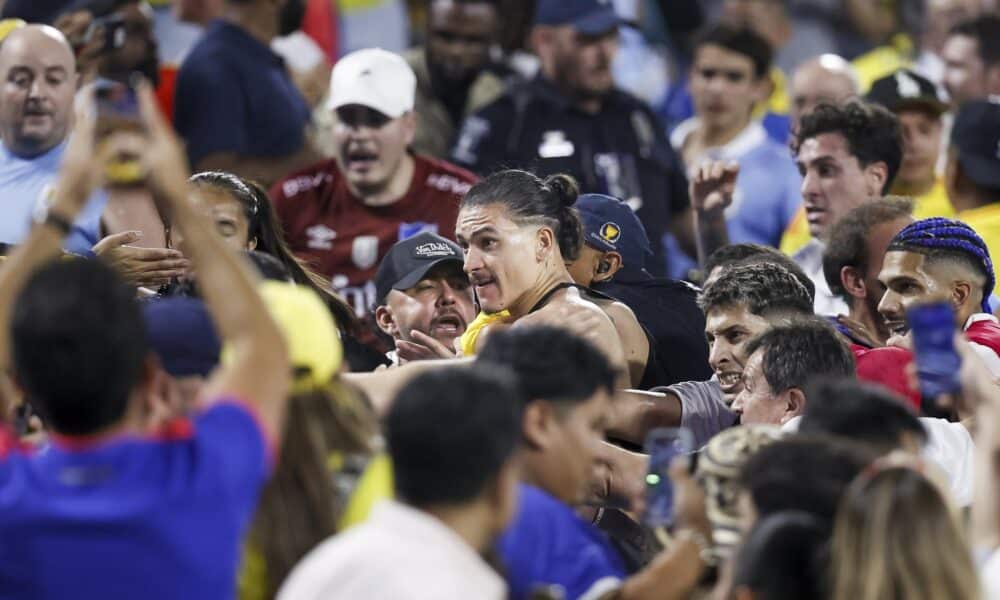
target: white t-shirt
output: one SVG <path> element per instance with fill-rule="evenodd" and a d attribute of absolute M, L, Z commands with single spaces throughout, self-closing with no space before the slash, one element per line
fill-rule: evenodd
<path fill-rule="evenodd" d="M 970 434 L 963 424 L 936 418 L 920 418 L 919 420 L 927 433 L 927 442 L 923 450 L 923 458 L 939 467 L 947 477 L 952 498 L 958 506 L 965 507 L 971 505 L 973 493 L 974 444 Z M 782 426 L 782 431 L 792 433 L 797 431 L 801 420 L 800 416 L 791 419 Z"/>
<path fill-rule="evenodd" d="M 506 583 L 467 543 L 443 523 L 431 515 L 394 501 L 384 501 L 374 508 L 369 520 L 329 539 L 312 550 L 293 570 L 277 595 L 278 600 L 319 600 L 349 598 L 364 598 L 370 600 L 505 600 L 507 591 Z"/>

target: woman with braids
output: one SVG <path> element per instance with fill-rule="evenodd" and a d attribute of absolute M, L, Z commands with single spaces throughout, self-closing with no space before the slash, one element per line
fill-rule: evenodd
<path fill-rule="evenodd" d="M 462 200 L 456 226 L 456 239 L 465 252 L 465 267 L 483 312 L 495 316 L 488 328 L 504 327 L 521 321 L 565 326 L 584 334 L 607 354 L 612 363 L 628 374 L 633 386 L 640 381 L 650 357 L 651 343 L 632 312 L 622 304 L 575 285 L 565 265 L 576 258 L 582 244 L 582 225 L 572 206 L 579 194 L 575 181 L 567 175 L 553 175 L 543 180 L 523 170 L 506 170 L 494 174 L 474 185 Z"/>
<path fill-rule="evenodd" d="M 913 305 L 934 300 L 946 299 L 955 311 L 956 323 L 995 377 L 1000 377 L 1000 325 L 990 311 L 990 300 L 995 284 L 993 265 L 985 242 L 973 229 L 961 221 L 942 218 L 931 218 L 914 222 L 899 232 L 889 244 L 879 276 L 886 289 L 878 308 L 892 334 L 904 336 L 907 332 L 906 310 Z"/>
<path fill-rule="evenodd" d="M 226 172 L 211 171 L 195 174 L 190 178 L 193 200 L 210 215 L 219 234 L 234 248 L 259 252 L 275 258 L 287 272 L 293 282 L 311 288 L 320 295 L 340 326 L 348 362 L 354 369 L 363 370 L 371 369 L 381 361 L 379 356 L 356 340 L 361 327 L 352 308 L 331 290 L 324 280 L 293 254 L 289 248 L 266 191 L 256 183 Z"/>

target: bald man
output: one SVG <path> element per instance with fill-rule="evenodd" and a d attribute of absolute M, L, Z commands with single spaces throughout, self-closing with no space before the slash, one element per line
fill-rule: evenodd
<path fill-rule="evenodd" d="M 78 80 L 76 61 L 71 47 L 61 32 L 46 25 L 28 25 L 12 31 L 0 45 L 0 137 L 0 243 L 17 244 L 26 238 L 33 220 L 45 218 L 44 209 L 53 189 L 72 124 L 74 101 Z M 64 248 L 71 252 L 87 255 L 95 253 L 117 268 L 132 282 L 141 285 L 155 273 L 160 277 L 183 273 L 184 262 L 179 252 L 162 248 L 134 248 L 125 244 L 138 240 L 129 231 L 101 238 L 101 222 L 108 195 L 101 191 L 96 193 L 74 223 L 64 243 Z"/>
<path fill-rule="evenodd" d="M 858 77 L 852 65 L 840 56 L 832 54 L 824 54 L 804 62 L 796 71 L 791 79 L 790 91 L 791 103 L 790 112 L 792 131 L 796 130 L 802 116 L 821 103 L 838 104 L 860 93 Z"/>

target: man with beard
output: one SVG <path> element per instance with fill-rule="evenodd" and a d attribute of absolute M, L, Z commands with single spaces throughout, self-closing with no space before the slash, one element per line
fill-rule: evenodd
<path fill-rule="evenodd" d="M 504 66 L 491 60 L 490 51 L 497 39 L 499 30 L 499 9 L 496 0 L 429 0 L 427 7 L 426 45 L 408 51 L 403 55 L 417 76 L 417 87 L 414 110 L 417 118 L 416 134 L 411 147 L 414 151 L 439 158 L 447 158 L 458 126 L 465 117 L 495 100 L 504 92 L 506 86 L 505 77 L 511 75 Z"/>
<path fill-rule="evenodd" d="M 331 279 L 332 287 L 353 305 L 359 317 L 364 317 L 377 300 L 374 278 L 377 265 L 396 242 L 427 231 L 453 239 L 459 200 L 469 189 L 476 176 L 448 163 L 411 153 L 407 148 L 414 138 L 416 119 L 414 113 L 415 76 L 402 57 L 380 49 L 366 49 L 349 54 L 336 63 L 332 74 L 329 107 L 334 113 L 335 157 L 290 175 L 272 188 L 271 196 L 291 249 L 320 274 Z"/>
<path fill-rule="evenodd" d="M 309 106 L 293 82 L 282 59 L 271 50 L 269 45 L 275 37 L 289 33 L 299 27 L 304 9 L 303 0 L 226 0 L 222 17 L 208 26 L 203 37 L 184 61 L 178 74 L 175 101 L 175 126 L 186 142 L 189 161 L 194 171 L 218 170 L 231 172 L 269 185 L 286 174 L 317 159 L 307 128 L 311 118 Z"/>
<path fill-rule="evenodd" d="M 455 343 L 475 316 L 473 293 L 467 276 L 463 270 L 463 254 L 457 244 L 432 233 L 423 233 L 397 243 L 387 253 L 375 276 L 378 304 L 374 312 L 376 323 L 380 330 L 394 339 L 395 350 L 389 353 L 389 359 L 395 364 L 402 364 L 411 360 L 438 358 L 455 353 Z"/>
<path fill-rule="evenodd" d="M 623 199 L 637 213 L 652 240 L 657 240 L 649 267 L 654 275 L 666 272 L 665 250 L 659 242 L 669 229 L 687 253 L 695 256 L 693 221 L 684 170 L 665 137 L 663 124 L 640 100 L 614 87 L 611 65 L 618 48 L 619 19 L 611 2 L 595 0 L 540 0 L 529 40 L 542 65 L 537 78 L 511 87 L 502 97 L 465 120 L 451 157 L 458 163 L 484 176 L 501 168 L 522 168 L 543 177 L 561 172 L 572 175 L 584 193 L 600 193 Z"/>

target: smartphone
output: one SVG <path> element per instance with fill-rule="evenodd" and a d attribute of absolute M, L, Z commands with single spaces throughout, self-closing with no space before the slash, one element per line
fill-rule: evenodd
<path fill-rule="evenodd" d="M 646 477 L 646 510 L 643 520 L 644 525 L 653 528 L 670 526 L 673 522 L 674 494 L 672 482 L 669 476 L 669 468 L 674 459 L 679 456 L 688 456 L 692 461 L 695 451 L 693 434 L 686 428 L 659 428 L 651 431 L 647 436 L 644 448 L 649 457 L 649 465 Z"/>
<path fill-rule="evenodd" d="M 96 36 L 98 32 L 103 30 L 103 43 L 101 49 L 102 52 L 109 52 L 120 48 L 124 46 L 127 34 L 125 20 L 124 16 L 118 13 L 115 13 L 110 15 L 94 19 L 88 27 L 84 37 L 84 44 L 89 43 Z"/>
<path fill-rule="evenodd" d="M 138 98 L 135 90 L 132 86 L 116 81 L 105 79 L 99 79 L 93 83 L 97 115 L 96 138 L 100 142 L 116 131 L 128 131 L 141 133 L 143 129 Z M 136 149 L 122 151 L 113 156 L 105 166 L 105 175 L 108 182 L 112 184 L 130 185 L 141 181 L 145 178 Z"/>
<path fill-rule="evenodd" d="M 960 390 L 958 375 L 961 365 L 961 359 L 954 346 L 954 336 L 956 332 L 955 316 L 951 305 L 946 302 L 933 302 L 913 306 L 907 312 L 907 320 L 912 335 L 917 372 L 921 394 L 926 399 L 935 399 L 943 394 L 955 393 Z"/>
<path fill-rule="evenodd" d="M 134 88 L 129 85 L 120 82 L 102 78 L 94 81 L 94 90 L 98 119 L 103 121 L 112 120 L 133 123 L 140 123 L 140 110 L 138 97 Z"/>

